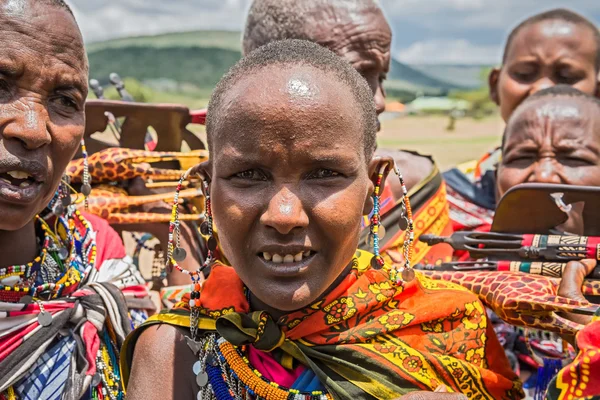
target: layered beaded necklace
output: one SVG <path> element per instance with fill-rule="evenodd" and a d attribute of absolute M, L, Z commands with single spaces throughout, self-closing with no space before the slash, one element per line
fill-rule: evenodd
<path fill-rule="evenodd" d="M 202 337 L 200 341 L 196 341 L 186 338 L 189 346 L 199 359 L 193 366 L 193 371 L 196 376 L 196 382 L 200 389 L 197 396 L 197 400 L 248 400 L 252 399 L 287 400 L 332 400 L 331 395 L 320 391 L 304 392 L 294 389 L 287 388 L 270 381 L 251 365 L 250 361 L 245 355 L 245 347 L 237 347 L 212 332 Z"/>
<path fill-rule="evenodd" d="M 46 300 L 55 299 L 73 291 L 81 281 L 85 279 L 94 266 L 96 257 L 96 245 L 90 225 L 77 210 L 70 209 L 65 216 L 54 216 L 55 229 L 53 231 L 45 220 L 38 216 L 36 222 L 43 233 L 40 255 L 28 264 L 4 267 L 0 269 L 0 302 L 30 302 L 33 298 Z"/>

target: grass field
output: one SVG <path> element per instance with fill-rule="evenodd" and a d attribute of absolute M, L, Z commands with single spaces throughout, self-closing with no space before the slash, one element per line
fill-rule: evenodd
<path fill-rule="evenodd" d="M 435 116 L 413 116 L 384 121 L 379 136 L 379 146 L 385 148 L 399 148 L 418 151 L 423 154 L 432 155 L 441 169 L 445 170 L 460 163 L 480 158 L 486 152 L 499 145 L 504 124 L 500 117 L 492 117 L 481 120 L 476 120 L 469 118 L 457 120 L 454 131 L 450 132 L 446 130 L 449 121 L 447 117 Z"/>

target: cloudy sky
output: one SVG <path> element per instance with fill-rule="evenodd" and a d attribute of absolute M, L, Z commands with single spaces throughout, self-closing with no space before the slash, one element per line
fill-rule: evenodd
<path fill-rule="evenodd" d="M 394 55 L 402 61 L 410 63 L 488 64 L 497 62 L 500 57 L 500 50 L 508 30 L 525 17 L 534 13 L 556 7 L 568 7 L 585 15 L 596 23 L 600 23 L 600 0 L 384 0 L 380 0 L 394 31 Z M 88 42 L 123 36 L 152 34 L 185 30 L 220 29 L 237 31 L 241 29 L 250 0 L 67 0 L 73 7 L 85 36 Z"/>

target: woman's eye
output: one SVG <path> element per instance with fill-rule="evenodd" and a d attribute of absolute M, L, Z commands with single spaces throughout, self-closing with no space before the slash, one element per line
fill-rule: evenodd
<path fill-rule="evenodd" d="M 56 97 L 53 101 L 62 107 L 67 108 L 74 109 L 78 109 L 78 106 L 75 100 L 68 96 L 61 95 Z"/>
<path fill-rule="evenodd" d="M 320 169 L 311 173 L 308 177 L 308 179 L 323 179 L 336 177 L 341 176 L 341 174 L 332 170 L 328 169 Z"/>
<path fill-rule="evenodd" d="M 522 164 L 526 163 L 530 163 L 535 161 L 537 157 L 535 154 L 518 154 L 514 155 L 505 157 L 503 163 L 506 165 Z"/>
<path fill-rule="evenodd" d="M 241 172 L 234 175 L 234 179 L 235 178 L 246 180 L 262 181 L 266 180 L 266 178 L 265 174 L 258 170 L 247 170 L 242 172 Z"/>
<path fill-rule="evenodd" d="M 568 166 L 577 167 L 593 165 L 598 165 L 590 160 L 589 160 L 585 158 L 574 156 L 569 156 L 565 157 L 560 157 L 562 158 L 561 163 Z"/>
<path fill-rule="evenodd" d="M 0 91 L 6 91 L 10 90 L 10 86 L 8 82 L 6 80 L 2 79 L 0 79 Z"/>
<path fill-rule="evenodd" d="M 535 77 L 535 72 L 529 71 L 517 71 L 513 72 L 513 77 L 517 80 L 523 82 L 527 82 L 532 81 Z"/>
<path fill-rule="evenodd" d="M 566 84 L 572 85 L 576 83 L 581 79 L 579 76 L 568 73 L 561 73 L 557 76 L 556 81 L 557 83 Z"/>
<path fill-rule="evenodd" d="M 8 100 L 11 96 L 12 95 L 12 91 L 11 84 L 7 81 L 3 79 L 0 79 L 0 99 L 4 100 Z"/>

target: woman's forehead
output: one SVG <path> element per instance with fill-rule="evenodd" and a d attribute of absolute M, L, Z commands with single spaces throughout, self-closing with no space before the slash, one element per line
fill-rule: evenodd
<path fill-rule="evenodd" d="M 85 53 L 82 36 L 74 17 L 65 9 L 42 2 L 33 2 L 29 0 L 11 0 L 0 6 L 0 40 L 6 41 L 16 39 L 28 47 L 42 53 L 59 54 L 69 49 L 77 53 L 80 59 L 85 60 Z M 20 7 L 23 3 L 27 3 L 25 8 Z"/>
<path fill-rule="evenodd" d="M 27 74 L 41 74 L 43 68 L 43 79 L 55 82 L 60 86 L 72 86 L 83 92 L 87 92 L 87 59 L 80 31 L 72 15 L 67 11 L 55 6 L 23 0 L 13 0 L 3 3 L 0 7 L 0 44 L 3 50 L 0 56 L 0 66 L 4 72 L 18 76 L 23 76 Z M 24 3 L 26 8 L 20 8 Z"/>
<path fill-rule="evenodd" d="M 514 38 L 508 50 L 507 59 L 529 54 L 531 50 L 537 50 L 542 46 L 550 50 L 563 53 L 567 51 L 571 52 L 573 57 L 583 57 L 592 56 L 591 61 L 595 60 L 596 46 L 593 32 L 586 26 L 572 22 L 557 19 L 555 20 L 546 20 L 537 22 L 524 26 L 517 34 Z"/>
<path fill-rule="evenodd" d="M 212 151 L 217 151 L 219 146 L 230 141 L 251 141 L 310 140 L 314 137 L 336 137 L 342 141 L 346 138 L 356 142 L 357 148 L 363 144 L 361 140 L 363 129 L 362 116 L 355 97 L 349 87 L 334 75 L 308 66 L 287 67 L 274 66 L 262 69 L 244 77 L 227 91 L 220 110 L 214 111 L 219 119 L 210 135 L 213 143 Z"/>
<path fill-rule="evenodd" d="M 598 107 L 590 102 L 574 97 L 554 97 L 531 102 L 514 114 L 507 128 L 507 140 L 520 140 L 525 136 L 544 137 L 557 134 L 571 138 L 578 137 L 591 140 L 596 135 L 593 122 L 598 119 Z"/>

